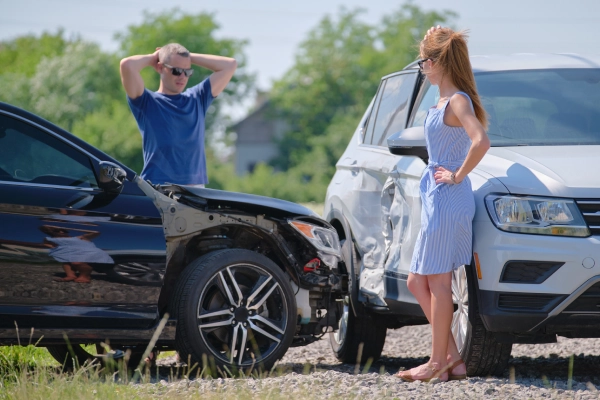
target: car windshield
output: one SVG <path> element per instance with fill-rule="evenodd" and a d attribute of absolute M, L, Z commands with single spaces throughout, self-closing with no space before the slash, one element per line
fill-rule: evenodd
<path fill-rule="evenodd" d="M 483 104 L 489 116 L 489 127 L 488 134 L 493 146 L 562 145 L 600 144 L 600 69 L 547 69 L 542 70 L 507 71 L 479 73 L 475 75 L 478 89 Z"/>

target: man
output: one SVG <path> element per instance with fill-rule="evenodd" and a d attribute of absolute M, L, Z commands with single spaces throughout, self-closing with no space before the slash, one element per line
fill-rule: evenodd
<path fill-rule="evenodd" d="M 204 148 L 205 124 L 206 111 L 215 97 L 221 93 L 229 82 L 238 66 L 236 60 L 228 57 L 191 53 L 184 47 L 179 44 L 171 43 L 147 55 L 136 55 L 125 58 L 119 63 L 122 82 L 128 97 L 129 106 L 136 120 L 142 136 L 144 163 L 141 177 L 156 184 L 171 183 L 203 186 L 208 182 L 206 170 L 206 160 Z M 144 67 L 153 67 L 160 75 L 160 83 L 157 93 L 145 88 L 140 72 Z M 198 85 L 185 90 L 189 77 L 193 73 L 192 64 L 212 70 L 212 74 Z"/>

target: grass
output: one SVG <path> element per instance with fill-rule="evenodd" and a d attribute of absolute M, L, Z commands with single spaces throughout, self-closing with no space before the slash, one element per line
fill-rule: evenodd
<path fill-rule="evenodd" d="M 220 371 L 216 380 L 208 375 L 206 368 L 171 370 L 169 375 L 156 378 L 157 374 L 149 374 L 147 370 L 137 374 L 125 370 L 121 364 L 105 365 L 84 365 L 75 372 L 64 373 L 45 349 L 31 345 L 26 347 L 16 346 L 0 347 L 0 399 L 78 400 L 83 399 L 148 399 L 152 398 L 179 399 L 287 399 L 292 398 L 315 399 L 319 396 L 335 399 L 360 398 L 396 398 L 408 394 L 397 392 L 403 388 L 380 377 L 388 376 L 382 366 L 379 376 L 370 376 L 366 380 L 377 381 L 366 386 L 362 384 L 347 387 L 343 381 L 321 374 L 302 380 L 293 379 L 284 381 L 272 379 L 290 372 L 276 367 L 270 371 L 260 373 L 256 371 L 246 374 Z M 571 395 L 556 390 L 543 375 L 544 387 L 559 397 Z M 426 388 L 431 397 L 444 393 L 443 388 L 435 385 Z M 363 367 L 357 366 L 354 374 L 369 373 L 369 363 Z M 569 389 L 572 382 L 573 362 L 571 358 L 567 380 Z M 316 366 L 307 364 L 303 373 L 308 375 L 316 371 Z M 514 383 L 515 373 L 512 367 L 510 383 Z M 590 385 L 589 392 L 596 392 L 596 388 Z M 320 390 L 314 391 L 314 385 L 320 385 Z M 449 388 L 447 394 L 453 393 L 454 388 Z"/>

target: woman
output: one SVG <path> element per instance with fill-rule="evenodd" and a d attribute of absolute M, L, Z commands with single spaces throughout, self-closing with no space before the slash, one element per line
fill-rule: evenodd
<path fill-rule="evenodd" d="M 437 26 L 430 29 L 420 44 L 420 55 L 419 66 L 431 84 L 439 87 L 440 98 L 437 105 L 429 109 L 425 122 L 425 135 L 429 157 L 429 163 L 420 183 L 422 205 L 421 230 L 415 246 L 408 282 L 408 287 L 421 306 L 432 327 L 432 350 L 429 362 L 410 370 L 398 373 L 398 377 L 406 381 L 457 380 L 466 378 L 466 369 L 451 333 L 451 325 L 453 310 L 451 287 L 452 271 L 465 264 L 470 264 L 472 255 L 472 221 L 475 211 L 474 199 L 468 175 L 481 160 L 491 145 L 486 133 L 487 118 L 478 95 L 468 55 L 465 34 Z"/>

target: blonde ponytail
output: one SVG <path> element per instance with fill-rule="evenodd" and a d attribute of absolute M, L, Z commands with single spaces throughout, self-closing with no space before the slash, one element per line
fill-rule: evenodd
<path fill-rule="evenodd" d="M 471 99 L 476 117 L 487 131 L 488 125 L 488 118 L 477 91 L 476 85 L 469 58 L 467 43 L 467 35 L 466 31 L 456 32 L 448 28 L 441 28 L 434 31 L 426 36 L 421 43 L 420 50 L 423 57 L 428 58 L 432 58 L 438 66 L 442 69 L 444 77 L 449 77 L 454 85 L 460 90 L 468 94 Z"/>

